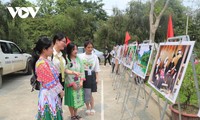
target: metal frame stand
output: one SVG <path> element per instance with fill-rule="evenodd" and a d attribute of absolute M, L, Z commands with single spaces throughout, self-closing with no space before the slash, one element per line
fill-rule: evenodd
<path fill-rule="evenodd" d="M 146 102 L 146 98 L 145 87 L 144 83 L 145 85 L 144 80 L 144 78 L 143 80 L 140 76 L 139 78 L 139 82 L 140 80 L 139 86 L 138 93 L 137 91 L 136 101 L 135 101 L 132 113 L 133 113 L 131 119 L 135 118 L 134 117 L 134 113 L 138 102 L 140 95 L 139 97 L 140 93 L 140 91 L 142 88 L 144 92 L 144 96 L 143 100 L 144 98 Z M 143 85 L 144 86 L 141 85 L 142 83 Z"/>
<path fill-rule="evenodd" d="M 123 90 L 124 89 L 122 89 L 126 80 L 126 74 L 130 75 L 129 74 L 128 71 L 128 67 L 127 69 L 124 65 L 122 74 L 121 79 L 119 82 L 119 88 L 117 90 L 116 98 L 115 98 L 117 101 L 118 104 L 119 100 L 120 99 L 122 94 L 121 94 Z M 129 78 L 128 79 L 129 81 Z"/>
<path fill-rule="evenodd" d="M 133 84 L 134 80 L 133 82 L 132 78 L 133 76 L 133 79 L 137 76 L 134 74 L 132 75 L 134 76 L 129 75 L 128 83 L 126 88 L 124 97 L 122 105 L 122 115 L 120 119 L 122 120 L 125 112 L 126 110 L 128 112 L 131 117 L 132 115 L 128 109 L 127 104 L 130 94 L 131 91 L 133 87 L 134 82 Z M 130 88 L 129 86 L 130 83 Z"/>
<path fill-rule="evenodd" d="M 196 71 L 194 63 L 194 57 L 193 53 L 190 59 L 191 63 L 192 63 L 192 67 L 193 71 L 194 79 L 196 91 L 198 98 L 198 105 L 200 109 L 200 95 L 198 83 Z M 181 41 L 190 41 L 190 39 L 188 35 L 184 36 L 180 36 L 168 39 L 168 41 L 172 42 L 177 40 L 178 39 Z M 167 98 L 165 101 L 165 103 L 163 109 L 162 108 L 162 113 L 160 114 L 161 116 L 160 115 L 160 120 L 163 120 L 164 118 L 165 113 L 167 108 L 168 102 Z M 152 87 L 151 90 L 147 100 L 144 107 L 143 111 L 145 111 L 148 106 L 148 103 L 153 91 Z M 178 106 L 179 112 L 180 110 L 181 111 L 180 103 L 180 99 L 178 95 Z M 180 112 L 179 113 L 179 120 L 183 119 L 181 117 L 181 112 Z M 159 104 L 160 104 L 159 98 L 158 100 Z"/>
<path fill-rule="evenodd" d="M 118 72 L 119 73 L 115 75 L 114 82 L 114 86 L 113 84 L 114 87 L 113 88 L 114 90 L 119 88 L 121 79 L 124 73 L 125 66 L 124 68 L 123 65 L 119 64 L 121 65 L 118 67 L 120 67 Z"/>
<path fill-rule="evenodd" d="M 125 112 L 126 111 L 128 112 L 131 119 L 135 118 L 133 117 L 136 116 L 135 113 L 136 107 L 139 100 L 144 101 L 140 99 L 141 95 L 140 97 L 141 89 L 143 89 L 144 91 L 144 95 L 143 99 L 147 100 L 146 99 L 146 96 L 145 89 L 144 80 L 140 77 L 136 77 L 135 73 L 133 77 L 134 79 L 139 79 L 140 83 L 139 81 L 139 86 L 137 86 L 138 89 L 137 94 L 135 98 L 135 100 L 133 104 L 134 104 L 132 112 L 130 111 L 127 105 L 128 103 L 128 101 L 131 96 L 131 94 L 130 94 L 132 90 L 133 86 L 134 83 L 135 85 L 134 81 L 130 81 L 129 83 L 131 84 L 130 87 L 127 87 L 124 98 L 123 103 L 122 109 L 122 113 L 121 120 L 123 119 Z M 132 77 L 129 77 L 129 81 L 130 80 Z"/>

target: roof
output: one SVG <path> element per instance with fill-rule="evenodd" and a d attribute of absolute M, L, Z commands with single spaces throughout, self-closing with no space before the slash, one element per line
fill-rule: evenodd
<path fill-rule="evenodd" d="M 13 43 L 12 41 L 4 40 L 0 40 L 0 42 L 2 42 Z"/>

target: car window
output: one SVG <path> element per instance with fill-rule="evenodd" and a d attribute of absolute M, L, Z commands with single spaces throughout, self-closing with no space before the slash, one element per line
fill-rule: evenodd
<path fill-rule="evenodd" d="M 12 52 L 10 51 L 7 44 L 3 42 L 0 42 L 0 45 L 3 53 L 8 54 Z"/>
<path fill-rule="evenodd" d="M 10 43 L 11 49 L 13 54 L 20 54 L 21 53 L 18 47 L 14 44 Z"/>
<path fill-rule="evenodd" d="M 84 53 L 84 48 L 78 48 L 78 53 Z"/>

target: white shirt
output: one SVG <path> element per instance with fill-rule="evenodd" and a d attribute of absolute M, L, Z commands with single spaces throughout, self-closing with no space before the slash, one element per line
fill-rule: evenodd
<path fill-rule="evenodd" d="M 122 63 L 121 62 L 121 52 L 122 46 L 118 46 L 117 48 L 116 55 L 116 59 L 118 60 L 118 64 Z"/>
<path fill-rule="evenodd" d="M 61 51 L 58 53 L 55 49 L 54 47 L 53 49 L 53 59 L 51 58 L 53 60 L 51 60 L 55 66 L 56 68 L 59 72 L 60 73 L 61 73 L 60 62 L 59 58 L 61 57 L 62 61 L 64 65 L 64 69 L 66 65 L 66 62 L 62 55 L 63 55 Z"/>
<path fill-rule="evenodd" d="M 115 61 L 116 54 L 115 50 L 112 50 L 110 53 L 112 57 L 111 62 L 114 63 Z"/>
<path fill-rule="evenodd" d="M 79 57 L 81 60 L 84 66 L 84 70 L 88 71 L 89 70 L 97 72 L 101 71 L 100 70 L 99 61 L 97 56 L 93 53 L 90 55 L 85 54 L 87 53 L 83 53 L 79 55 Z"/>

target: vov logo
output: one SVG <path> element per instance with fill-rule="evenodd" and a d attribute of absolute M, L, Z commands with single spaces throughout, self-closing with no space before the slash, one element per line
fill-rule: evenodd
<path fill-rule="evenodd" d="M 35 7 L 35 11 L 33 8 L 34 7 L 15 7 L 16 10 L 13 9 L 13 7 L 7 7 L 8 10 L 13 18 L 16 18 L 14 17 L 18 14 L 19 17 L 25 19 L 23 18 L 27 18 L 29 15 L 30 13 L 33 19 L 36 15 L 40 7 Z"/>

